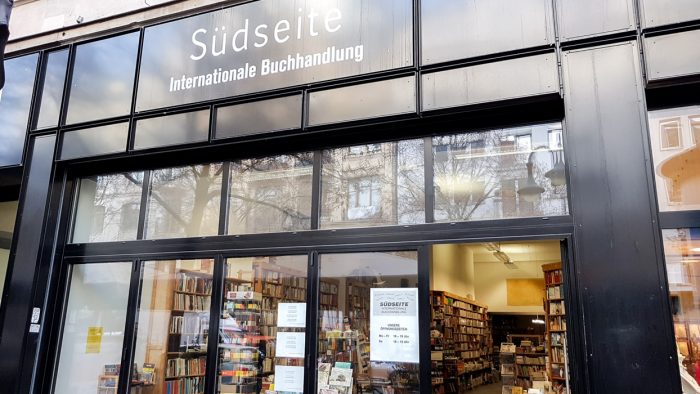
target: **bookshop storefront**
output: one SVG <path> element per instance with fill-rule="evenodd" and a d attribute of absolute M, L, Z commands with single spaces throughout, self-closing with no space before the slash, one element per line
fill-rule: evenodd
<path fill-rule="evenodd" d="M 1 155 L 0 165 L 24 164 L 24 175 L 2 322 L 2 379 L 13 392 L 80 393 L 460 393 L 471 390 L 487 393 L 681 392 L 694 384 L 693 297 L 682 284 L 693 271 L 680 263 L 697 251 L 696 210 L 698 120 L 694 107 L 648 113 L 646 100 L 660 108 L 669 105 L 668 96 L 689 105 L 672 83 L 651 95 L 652 80 L 641 73 L 640 46 L 649 45 L 645 66 L 653 71 L 654 47 L 631 30 L 606 43 L 606 30 L 577 36 L 571 11 L 556 12 L 547 1 L 497 1 L 484 9 L 432 1 L 301 1 L 263 0 L 152 23 L 132 30 L 12 57 L 0 113 L 29 123 L 8 125 L 9 143 L 26 140 L 24 159 Z M 665 266 L 661 226 L 668 255 L 674 241 L 680 257 Z"/>

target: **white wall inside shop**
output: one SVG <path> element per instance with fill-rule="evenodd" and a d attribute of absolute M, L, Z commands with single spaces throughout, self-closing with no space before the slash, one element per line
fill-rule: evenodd
<path fill-rule="evenodd" d="M 508 305 L 508 279 L 535 279 L 544 277 L 542 269 L 543 264 L 561 261 L 559 241 L 550 241 L 519 243 L 504 243 L 497 246 L 514 261 L 514 268 L 508 266 L 494 257 L 493 252 L 486 249 L 483 244 L 448 244 L 434 245 L 432 249 L 431 289 L 446 291 L 461 296 L 473 295 L 476 301 L 487 305 L 489 312 L 531 314 L 543 313 L 543 305 L 521 306 Z"/>
<path fill-rule="evenodd" d="M 99 264 L 76 265 L 73 269 L 66 317 L 60 354 L 55 393 L 90 394 L 97 392 L 98 379 L 103 373 L 104 364 L 118 364 L 121 359 L 131 267 L 131 263 L 109 263 Z M 88 327 L 101 327 L 103 331 L 99 352 L 88 353 Z"/>
<path fill-rule="evenodd" d="M 0 237 L 5 237 L 10 238 L 14 230 L 18 205 L 18 201 L 12 201 L 8 202 L 0 202 Z M 8 267 L 10 254 L 8 249 L 0 248 L 0 294 L 2 294 L 3 290 Z"/>

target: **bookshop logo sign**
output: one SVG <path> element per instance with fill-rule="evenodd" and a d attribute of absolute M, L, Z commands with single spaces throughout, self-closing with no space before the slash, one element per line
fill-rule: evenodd
<path fill-rule="evenodd" d="M 137 100 L 137 111 L 145 110 L 292 86 L 408 66 L 412 65 L 412 0 L 340 0 L 332 2 L 325 0 L 263 0 L 147 28 L 145 32 Z"/>

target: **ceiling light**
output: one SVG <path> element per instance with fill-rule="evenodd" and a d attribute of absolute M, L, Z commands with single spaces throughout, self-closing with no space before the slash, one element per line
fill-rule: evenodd
<path fill-rule="evenodd" d="M 700 247 L 695 247 L 697 248 L 691 248 L 690 251 L 695 252 L 700 252 Z"/>
<path fill-rule="evenodd" d="M 545 321 L 539 318 L 539 316 L 536 317 L 536 318 L 532 320 L 532 323 L 537 324 L 543 324 L 541 325 L 545 324 Z"/>

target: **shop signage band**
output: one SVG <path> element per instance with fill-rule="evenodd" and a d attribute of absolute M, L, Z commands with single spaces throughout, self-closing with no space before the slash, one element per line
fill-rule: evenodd
<path fill-rule="evenodd" d="M 288 87 L 409 66 L 413 65 L 413 2 L 409 0 L 336 0 L 262 0 L 150 27 L 145 30 L 136 107 L 137 111 L 141 111 Z"/>

